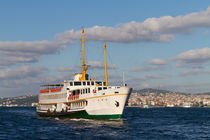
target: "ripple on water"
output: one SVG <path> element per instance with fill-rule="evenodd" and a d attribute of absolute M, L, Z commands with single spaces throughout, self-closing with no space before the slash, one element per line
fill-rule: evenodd
<path fill-rule="evenodd" d="M 210 108 L 191 108 L 187 109 L 177 108 L 151 108 L 147 109 L 137 108 L 126 108 L 125 113 L 123 119 L 119 120 L 101 120 L 79 119 L 70 119 L 48 118 L 43 118 L 37 117 L 35 112 L 35 108 L 0 108 L 0 139 L 210 139 Z"/>

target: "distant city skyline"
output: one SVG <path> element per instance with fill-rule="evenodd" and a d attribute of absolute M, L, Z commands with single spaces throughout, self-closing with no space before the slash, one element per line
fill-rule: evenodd
<path fill-rule="evenodd" d="M 108 75 L 110 84 L 122 84 L 122 75 L 125 74 L 125 78 L 127 85 L 135 89 L 153 88 L 192 93 L 205 92 L 210 92 L 210 29 L 210 4 L 208 0 L 196 1 L 197 0 L 173 1 L 162 0 L 160 1 L 151 0 L 133 1 L 120 0 L 112 1 L 98 1 L 94 0 L 86 1 L 69 1 L 65 0 L 61 1 L 40 0 L 32 1 L 23 0 L 21 1 L 0 1 L 0 17 L 1 21 L 0 32 L 0 97 L 16 96 L 30 94 L 38 94 L 40 84 L 63 82 L 61 81 L 65 80 L 72 79 L 73 74 L 81 71 L 81 28 L 84 27 L 85 31 L 85 53 L 86 61 L 89 67 L 88 72 L 93 79 L 104 80 L 104 74 L 103 41 L 107 42 Z"/>

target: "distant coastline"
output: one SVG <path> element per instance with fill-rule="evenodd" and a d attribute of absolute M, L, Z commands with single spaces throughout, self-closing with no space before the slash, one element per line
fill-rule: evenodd
<path fill-rule="evenodd" d="M 205 93 L 193 94 L 187 93 L 173 92 L 165 90 L 149 89 L 142 89 L 144 90 L 135 91 L 132 93 L 130 97 L 128 102 L 128 106 L 136 106 L 145 108 L 152 107 L 182 107 L 186 108 L 193 107 L 210 107 L 210 95 L 209 93 Z"/>
<path fill-rule="evenodd" d="M 193 107 L 210 107 L 210 93 L 189 94 L 177 92 L 173 92 L 165 90 L 151 89 L 144 89 L 140 90 L 134 90 L 129 99 L 127 105 L 129 107 L 136 107 L 149 108 L 170 107 L 182 107 L 186 108 Z M 25 107 L 36 106 L 38 102 L 38 95 L 24 95 L 26 96 L 10 97 L 1 97 L 0 100 L 0 107 Z"/>

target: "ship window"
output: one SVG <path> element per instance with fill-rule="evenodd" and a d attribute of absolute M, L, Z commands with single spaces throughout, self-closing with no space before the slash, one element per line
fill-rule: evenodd
<path fill-rule="evenodd" d="M 85 89 L 83 89 L 83 95 L 85 93 Z"/>
<path fill-rule="evenodd" d="M 73 82 L 70 82 L 70 86 L 73 86 Z"/>
<path fill-rule="evenodd" d="M 106 82 L 103 82 L 103 86 L 106 86 Z"/>
<path fill-rule="evenodd" d="M 90 82 L 88 80 L 87 85 L 90 85 Z"/>
<path fill-rule="evenodd" d="M 94 85 L 94 82 L 92 80 L 91 85 Z"/>
<path fill-rule="evenodd" d="M 120 93 L 116 91 L 115 94 Z"/>
<path fill-rule="evenodd" d="M 102 86 L 102 82 L 96 82 L 96 86 L 98 83 L 98 85 Z"/>
<path fill-rule="evenodd" d="M 73 91 L 73 96 L 77 94 L 75 93 L 77 92 Z"/>
<path fill-rule="evenodd" d="M 67 90 L 70 90 L 68 87 Z"/>
<path fill-rule="evenodd" d="M 90 93 L 90 88 L 88 88 L 88 93 Z"/>
<path fill-rule="evenodd" d="M 86 89 L 86 93 L 88 93 L 88 89 Z"/>
<path fill-rule="evenodd" d="M 108 89 L 106 88 L 108 87 L 103 87 L 104 90 Z"/>
<path fill-rule="evenodd" d="M 74 82 L 74 86 L 80 86 L 81 84 L 81 82 Z"/>
<path fill-rule="evenodd" d="M 80 90 L 76 90 L 76 94 L 79 94 L 80 92 Z"/>
<path fill-rule="evenodd" d="M 98 90 L 102 90 L 102 87 L 98 87 Z"/>
<path fill-rule="evenodd" d="M 83 85 L 86 85 L 86 82 L 83 82 Z"/>

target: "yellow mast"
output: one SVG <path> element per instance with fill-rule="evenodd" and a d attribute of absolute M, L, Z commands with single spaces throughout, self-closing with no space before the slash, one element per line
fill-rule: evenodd
<path fill-rule="evenodd" d="M 108 79 L 107 72 L 107 68 L 106 55 L 106 42 L 104 40 L 104 52 L 105 66 L 105 83 L 107 87 L 108 85 Z"/>
<path fill-rule="evenodd" d="M 86 80 L 86 77 L 85 77 L 87 69 L 85 62 L 85 58 L 84 47 L 84 30 L 82 27 L 82 41 L 81 39 L 82 45 L 83 59 L 83 66 L 82 64 L 83 69 L 82 76 L 81 80 Z"/>

